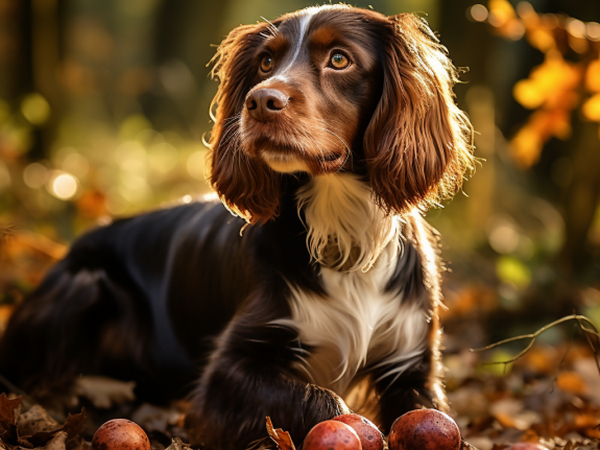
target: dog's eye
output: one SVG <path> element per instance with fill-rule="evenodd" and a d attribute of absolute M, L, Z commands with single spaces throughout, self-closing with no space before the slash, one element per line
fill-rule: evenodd
<path fill-rule="evenodd" d="M 270 72 L 273 68 L 274 63 L 273 60 L 272 56 L 268 55 L 266 55 L 261 59 L 260 66 L 261 71 L 265 73 Z"/>
<path fill-rule="evenodd" d="M 330 62 L 330 66 L 334 68 L 339 70 L 344 69 L 349 66 L 350 62 L 347 56 L 346 57 L 343 53 L 337 52 L 331 56 Z"/>

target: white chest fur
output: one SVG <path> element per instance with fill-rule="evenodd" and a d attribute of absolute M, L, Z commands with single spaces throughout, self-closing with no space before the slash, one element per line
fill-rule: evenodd
<path fill-rule="evenodd" d="M 353 174 L 337 174 L 321 178 L 317 177 L 309 187 L 299 194 L 309 230 L 307 244 L 317 262 L 322 261 L 321 254 L 332 241 L 337 244 L 342 261 L 347 261 L 353 248 L 359 248 L 360 254 L 351 270 L 338 271 L 341 264 L 333 268 L 321 267 L 321 279 L 326 295 L 322 296 L 291 287 L 292 294 L 290 300 L 291 318 L 279 321 L 298 330 L 300 342 L 311 349 L 295 367 L 310 381 L 332 389 L 343 395 L 360 368 L 378 366 L 391 381 L 414 363 L 426 348 L 428 320 L 421 301 L 404 301 L 398 292 L 385 292 L 401 252 L 399 241 L 401 223 L 398 218 L 383 215 L 373 201 L 371 191 Z"/>
<path fill-rule="evenodd" d="M 327 269 L 322 269 L 323 284 L 328 295 L 323 297 L 294 290 L 291 305 L 293 326 L 298 330 L 300 342 L 315 349 L 296 367 L 306 374 L 311 382 L 330 388 L 343 395 L 358 371 L 365 366 L 388 366 L 386 376 L 399 376 L 425 349 L 427 329 L 426 312 L 419 306 L 420 302 L 403 302 L 396 293 L 385 293 L 384 290 L 392 270 L 388 254 L 384 251 L 372 269 L 365 273 L 359 271 L 342 273 Z"/>

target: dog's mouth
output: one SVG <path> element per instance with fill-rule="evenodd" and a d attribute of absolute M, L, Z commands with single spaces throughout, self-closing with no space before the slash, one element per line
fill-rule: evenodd
<path fill-rule="evenodd" d="M 323 127 L 304 123 L 301 119 L 299 123 L 292 120 L 287 116 L 282 116 L 277 120 L 263 123 L 253 120 L 250 116 L 242 114 L 241 121 L 241 132 L 244 149 L 249 156 L 261 158 L 270 168 L 278 172 L 286 173 L 295 172 L 307 172 L 315 175 L 319 175 L 338 171 L 345 167 L 351 156 L 351 150 L 345 141 L 336 134 Z"/>
<path fill-rule="evenodd" d="M 260 156 L 270 168 L 278 172 L 283 173 L 306 172 L 311 172 L 310 168 L 306 161 L 296 153 L 283 152 L 275 150 L 260 150 Z"/>
<path fill-rule="evenodd" d="M 320 151 L 316 155 L 314 151 L 303 149 L 290 148 L 290 146 L 283 146 L 274 148 L 263 147 L 259 152 L 260 157 L 275 171 L 284 173 L 303 172 L 307 172 L 315 175 L 319 175 L 338 171 L 344 167 L 349 157 L 349 152 L 324 152 Z"/>

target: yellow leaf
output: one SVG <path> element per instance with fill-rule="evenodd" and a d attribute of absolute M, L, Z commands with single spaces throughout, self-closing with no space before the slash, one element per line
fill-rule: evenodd
<path fill-rule="evenodd" d="M 531 45 L 545 53 L 555 48 L 556 48 L 556 42 L 553 35 L 549 30 L 542 28 L 537 28 L 528 34 L 528 39 Z"/>
<path fill-rule="evenodd" d="M 596 94 L 587 100 L 582 106 L 582 112 L 586 118 L 592 121 L 600 122 L 600 94 Z"/>
<path fill-rule="evenodd" d="M 539 85 L 531 80 L 525 79 L 526 80 L 521 80 L 514 85 L 513 92 L 514 97 L 524 108 L 533 109 L 537 108 L 543 104 L 546 98 L 543 91 L 539 89 Z"/>
<path fill-rule="evenodd" d="M 531 282 L 532 275 L 530 270 L 527 266 L 517 259 L 509 256 L 503 256 L 498 259 L 496 266 L 496 273 L 499 279 L 503 282 L 512 284 L 518 288 L 523 289 L 527 287 Z"/>
<path fill-rule="evenodd" d="M 506 0 L 490 0 L 488 3 L 488 8 L 491 13 L 495 15 L 500 25 L 515 17 L 516 13 L 511 3 Z"/>
<path fill-rule="evenodd" d="M 513 138 L 510 143 L 510 152 L 512 157 L 520 167 L 528 168 L 538 161 L 543 145 L 543 141 L 539 134 L 534 130 L 526 126 L 524 126 Z"/>
<path fill-rule="evenodd" d="M 590 63 L 587 68 L 586 72 L 586 76 L 585 80 L 587 89 L 593 92 L 600 92 L 600 58 Z"/>
<path fill-rule="evenodd" d="M 565 61 L 560 52 L 554 50 L 547 53 L 544 62 L 532 70 L 528 79 L 522 80 L 516 83 L 513 89 L 513 95 L 520 104 L 529 109 L 535 109 L 544 106 L 550 109 L 572 109 L 577 105 L 579 98 L 576 90 L 579 86 L 582 75 L 582 66 Z"/>

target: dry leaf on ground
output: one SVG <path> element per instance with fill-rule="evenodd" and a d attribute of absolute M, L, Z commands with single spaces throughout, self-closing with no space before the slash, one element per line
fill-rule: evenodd
<path fill-rule="evenodd" d="M 135 396 L 134 391 L 136 383 L 132 381 L 127 382 L 101 376 L 83 376 L 76 379 L 74 388 L 75 394 L 86 398 L 91 401 L 96 408 L 103 409 L 108 409 L 115 405 L 135 400 Z"/>
<path fill-rule="evenodd" d="M 271 419 L 267 415 L 266 420 L 266 425 L 268 433 L 271 438 L 276 445 L 279 450 L 295 450 L 295 447 L 290 436 L 289 432 L 285 431 L 281 429 L 274 429 Z"/>

